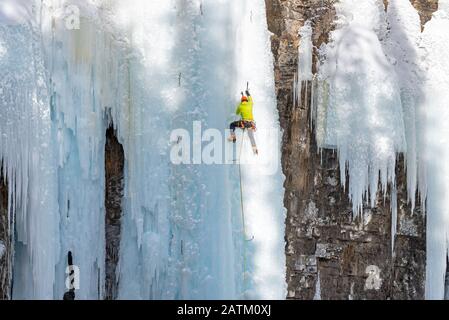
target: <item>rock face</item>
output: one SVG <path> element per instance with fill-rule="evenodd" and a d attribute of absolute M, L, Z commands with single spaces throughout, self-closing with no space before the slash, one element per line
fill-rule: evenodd
<path fill-rule="evenodd" d="M 108 128 L 106 135 L 105 156 L 105 207 L 106 211 L 105 215 L 106 253 L 106 262 L 105 299 L 111 300 L 117 298 L 117 288 L 116 269 L 119 257 L 121 224 L 122 208 L 122 202 L 124 183 L 124 151 L 122 146 L 117 139 L 112 128 Z"/>
<path fill-rule="evenodd" d="M 6 182 L 1 174 L 2 171 L 0 171 L 0 300 L 8 299 L 10 295 L 10 279 L 11 257 L 10 235 L 9 230 L 8 203 L 8 191 L 7 187 Z M 2 169 L 0 165 L 0 170 Z"/>
<path fill-rule="evenodd" d="M 412 4 L 417 10 L 420 16 L 422 26 L 428 21 L 430 20 L 433 13 L 434 12 L 438 9 L 438 0 L 409 0 Z"/>
<path fill-rule="evenodd" d="M 288 211 L 286 222 L 286 242 L 288 299 L 424 299 L 425 251 L 425 219 L 420 207 L 415 208 L 413 216 L 407 203 L 406 184 L 403 159 L 399 159 L 396 171 L 398 188 L 397 202 L 398 206 L 397 234 L 395 240 L 394 250 L 392 250 L 390 197 L 389 192 L 385 201 L 379 196 L 375 207 L 364 206 L 362 218 L 353 219 L 352 207 L 340 183 L 339 166 L 336 152 L 329 150 L 318 150 L 310 123 L 310 93 L 308 102 L 294 109 L 292 87 L 297 66 L 299 38 L 297 33 L 307 20 L 311 20 L 313 28 L 313 41 L 316 48 L 328 40 L 335 16 L 334 6 L 335 0 L 266 0 L 268 25 L 272 35 L 276 89 L 281 125 L 284 131 L 282 165 L 286 176 L 284 204 Z M 414 1 L 427 9 L 425 1 Z M 428 11 L 423 11 L 422 16 L 426 20 L 429 16 Z M 313 58 L 317 61 L 317 51 Z"/>

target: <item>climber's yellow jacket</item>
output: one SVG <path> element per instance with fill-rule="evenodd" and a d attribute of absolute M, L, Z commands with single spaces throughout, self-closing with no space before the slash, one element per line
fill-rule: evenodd
<path fill-rule="evenodd" d="M 254 121 L 253 112 L 253 100 L 251 96 L 249 96 L 248 99 L 248 101 L 244 101 L 240 103 L 237 107 L 236 112 L 236 114 L 241 116 L 242 120 L 249 121 Z"/>

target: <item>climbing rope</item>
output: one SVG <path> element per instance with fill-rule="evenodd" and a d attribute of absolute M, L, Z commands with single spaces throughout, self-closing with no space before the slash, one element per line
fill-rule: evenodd
<path fill-rule="evenodd" d="M 238 160 L 239 172 L 240 195 L 241 213 L 243 233 L 243 269 L 243 286 L 244 292 L 246 288 L 247 276 L 247 271 L 246 248 L 246 242 L 255 239 L 252 236 L 249 240 L 246 233 L 245 211 L 244 210 L 243 191 L 242 174 L 241 169 L 241 160 L 242 152 L 244 144 L 244 140 L 245 128 L 243 128 L 242 140 L 240 148 Z"/>
<path fill-rule="evenodd" d="M 246 282 L 247 274 L 246 276 L 247 271 L 246 252 L 246 235 L 245 216 L 244 212 L 243 193 L 242 175 L 241 170 L 241 158 L 244 142 L 244 137 L 245 129 L 243 128 L 242 140 L 240 148 L 238 160 L 239 174 L 240 195 L 241 213 L 242 222 L 243 234 L 244 241 L 243 242 L 243 293 L 245 296 L 246 286 Z"/>
<path fill-rule="evenodd" d="M 243 234 L 245 239 L 246 239 L 246 235 L 245 218 L 244 212 L 243 195 L 242 175 L 241 170 L 241 158 L 244 142 L 244 137 L 245 129 L 243 129 L 242 132 L 243 132 L 242 137 L 241 147 L 240 148 L 238 160 L 239 172 L 239 176 L 240 194 L 241 214 L 242 218 Z"/>
<path fill-rule="evenodd" d="M 250 238 L 248 238 L 246 232 L 245 213 L 244 209 L 243 192 L 242 174 L 241 171 L 241 157 L 244 144 L 244 139 L 245 129 L 247 128 L 242 128 L 243 132 L 242 137 L 242 141 L 239 153 L 238 161 L 239 171 L 240 192 L 240 196 L 241 212 L 242 217 L 243 233 L 245 241 L 251 241 L 254 239 L 254 235 Z"/>

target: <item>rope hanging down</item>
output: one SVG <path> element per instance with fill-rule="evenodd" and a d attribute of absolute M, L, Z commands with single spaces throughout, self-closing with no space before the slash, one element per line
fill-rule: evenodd
<path fill-rule="evenodd" d="M 238 160 L 239 172 L 240 195 L 241 213 L 243 233 L 243 289 L 243 293 L 245 296 L 245 292 L 247 285 L 247 269 L 246 246 L 246 242 L 254 239 L 254 236 L 250 239 L 247 238 L 246 232 L 245 213 L 244 211 L 243 192 L 242 176 L 241 169 L 241 157 L 244 144 L 244 137 L 245 129 L 243 129 L 242 140 L 240 148 Z"/>
<path fill-rule="evenodd" d="M 245 241 L 250 241 L 254 239 L 254 236 L 248 239 L 246 232 L 245 213 L 244 209 L 243 192 L 242 174 L 241 171 L 241 157 L 244 144 L 244 140 L 245 128 L 243 128 L 242 140 L 240 149 L 239 154 L 239 159 L 238 163 L 239 169 L 239 175 L 240 195 L 241 213 L 242 219 L 243 233 Z"/>

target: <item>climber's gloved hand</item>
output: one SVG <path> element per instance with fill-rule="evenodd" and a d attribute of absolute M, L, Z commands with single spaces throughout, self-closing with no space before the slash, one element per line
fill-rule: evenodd
<path fill-rule="evenodd" d="M 247 96 L 250 96 L 250 94 L 249 90 L 246 90 L 245 92 Z"/>

